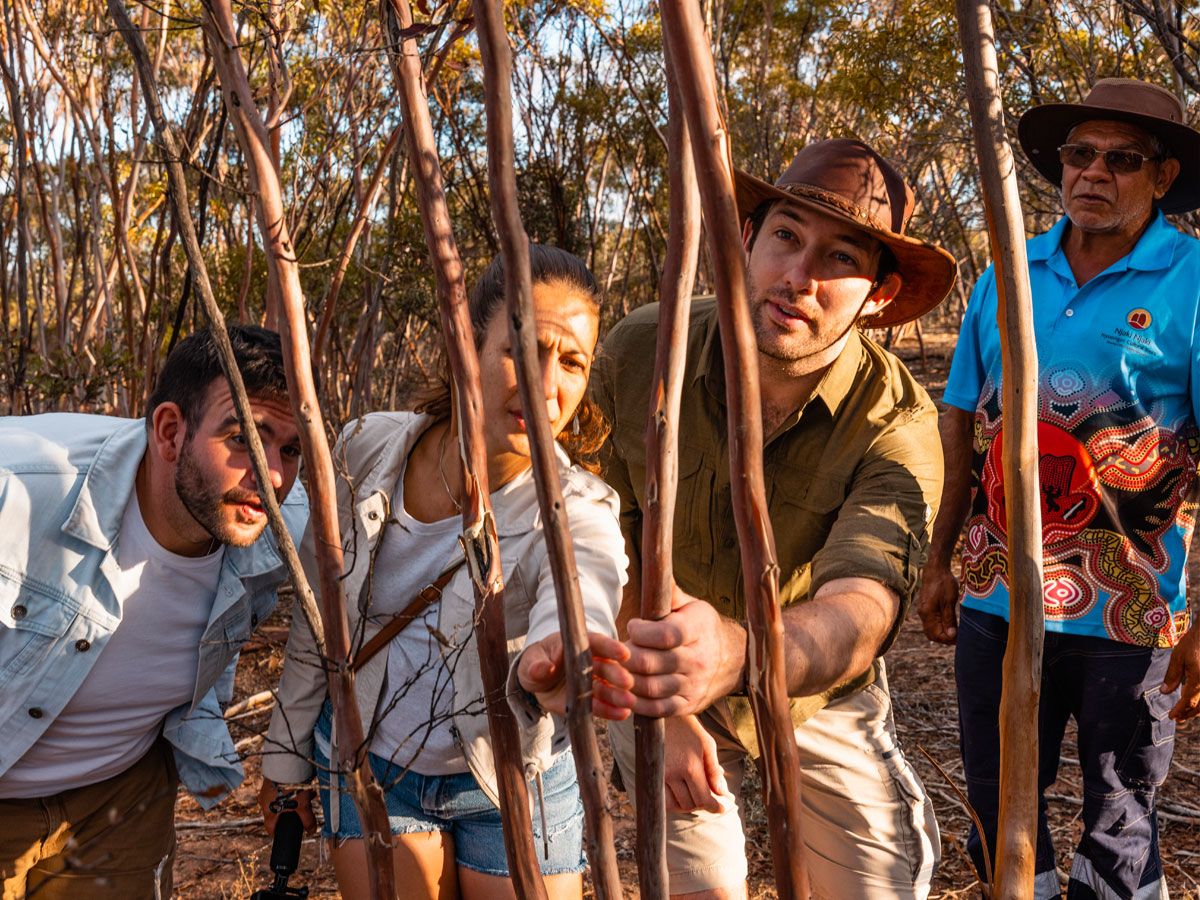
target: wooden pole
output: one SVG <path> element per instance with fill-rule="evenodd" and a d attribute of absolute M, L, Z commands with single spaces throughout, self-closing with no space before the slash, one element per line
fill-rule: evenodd
<path fill-rule="evenodd" d="M 331 697 L 338 737 L 338 769 L 345 771 L 366 836 L 370 892 L 373 900 L 395 898 L 390 826 L 381 788 L 374 782 L 367 760 L 367 743 L 354 692 L 354 676 L 347 662 L 350 648 L 348 623 L 341 583 L 343 564 L 333 465 L 312 374 L 303 296 L 294 249 L 291 241 L 267 128 L 257 107 L 240 55 L 229 0 L 205 0 L 203 24 L 231 121 L 245 157 L 257 219 L 273 283 L 278 285 L 278 317 L 290 394 L 297 420 L 310 488 L 310 526 L 314 532 L 322 615 L 325 626 Z"/>
<path fill-rule="evenodd" d="M 672 537 L 678 478 L 678 429 L 689 317 L 699 251 L 700 205 L 690 138 L 669 54 L 666 71 L 669 106 L 667 137 L 669 164 L 669 209 L 668 242 L 659 288 L 660 303 L 651 402 L 646 429 L 646 484 L 642 526 L 641 617 L 648 620 L 662 619 L 670 612 L 674 585 L 672 562 Z M 670 894 L 666 858 L 666 819 L 664 773 L 664 719 L 635 715 L 634 722 L 636 746 L 637 856 L 640 892 L 643 900 L 664 900 Z"/>
<path fill-rule="evenodd" d="M 483 417 L 480 375 L 462 265 L 451 222 L 416 41 L 404 35 L 413 24 L 409 0 L 382 0 L 381 13 L 391 45 L 390 57 L 399 90 L 407 153 L 413 169 L 414 185 L 426 241 L 435 274 L 440 315 L 454 387 L 463 478 L 462 508 L 463 534 L 461 539 L 475 590 L 476 617 L 480 624 L 477 637 L 500 800 L 500 809 L 509 869 L 517 895 L 523 898 L 547 897 L 537 858 L 518 727 L 507 705 L 508 654 L 503 611 L 503 579 L 498 542 L 490 501 L 486 449 L 483 437 Z"/>
<path fill-rule="evenodd" d="M 566 716 L 585 814 L 586 842 L 596 896 L 602 900 L 622 897 L 611 819 L 606 806 L 607 786 L 591 713 L 592 663 L 567 514 L 564 505 L 546 405 L 541 392 L 541 378 L 527 241 L 517 202 L 511 104 L 511 54 L 500 0 L 473 0 L 484 78 L 489 181 L 492 211 L 502 252 L 512 342 L 522 406 L 531 448 L 532 466 L 556 592 L 566 674 Z"/>
<path fill-rule="evenodd" d="M 664 0 L 660 5 L 663 29 L 689 127 L 717 289 L 720 336 L 726 376 L 732 498 L 740 548 L 748 623 L 747 693 L 752 707 L 761 751 L 761 767 L 777 888 L 782 898 L 807 898 L 809 891 L 802 836 L 799 763 L 783 667 L 783 631 L 778 594 L 778 567 L 765 493 L 762 458 L 763 444 L 757 350 L 750 318 L 740 224 L 734 196 L 733 171 L 726 127 L 719 110 L 712 53 L 697 0 Z"/>
<path fill-rule="evenodd" d="M 1012 151 L 1006 137 L 991 12 L 989 0 L 956 0 L 969 103 L 981 175 L 981 184 L 996 273 L 1003 373 L 1002 406 L 1003 425 L 1002 464 L 1007 517 L 1010 624 L 1003 669 L 1003 685 L 1000 713 L 1000 805 L 993 898 L 1027 898 L 1034 894 L 1038 797 L 1038 716 L 1044 624 L 1042 556 L 1037 435 L 1037 362 L 1023 220 Z"/>

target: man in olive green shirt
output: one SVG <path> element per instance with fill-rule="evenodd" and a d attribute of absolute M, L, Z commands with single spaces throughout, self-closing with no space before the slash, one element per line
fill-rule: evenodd
<path fill-rule="evenodd" d="M 904 235 L 913 197 L 896 170 L 862 142 L 837 139 L 808 146 L 774 186 L 738 172 L 737 181 L 760 370 L 767 497 L 780 569 L 787 680 L 801 758 L 806 845 L 814 896 L 845 898 L 924 897 L 939 853 L 936 822 L 922 786 L 896 744 L 881 656 L 894 639 L 916 585 L 943 476 L 935 407 L 901 363 L 860 333 L 855 324 L 890 325 L 913 319 L 940 303 L 953 283 L 955 265 L 945 250 Z M 713 301 L 699 301 L 692 309 L 680 420 L 679 473 L 673 564 L 677 588 L 672 615 L 656 623 L 635 618 L 640 590 L 636 568 L 645 485 L 645 434 L 657 325 L 657 305 L 638 309 L 612 330 L 597 361 L 593 392 L 612 424 L 604 475 L 622 496 L 621 522 L 635 563 L 621 619 L 627 630 L 628 661 L 597 660 L 598 694 L 613 704 L 667 719 L 668 866 L 673 897 L 745 897 L 746 865 L 738 797 L 746 758 L 758 755 L 753 724 L 741 687 L 745 681 L 745 603 L 729 480 L 725 375 Z M 627 783 L 633 783 L 633 728 L 626 722 L 609 725 L 614 751 Z"/>

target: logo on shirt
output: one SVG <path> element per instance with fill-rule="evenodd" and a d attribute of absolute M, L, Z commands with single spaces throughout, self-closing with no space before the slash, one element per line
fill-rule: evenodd
<path fill-rule="evenodd" d="M 1141 308 L 1137 308 L 1130 311 L 1127 316 L 1127 324 L 1131 327 L 1139 331 L 1146 329 L 1152 323 L 1152 316 L 1148 310 Z"/>

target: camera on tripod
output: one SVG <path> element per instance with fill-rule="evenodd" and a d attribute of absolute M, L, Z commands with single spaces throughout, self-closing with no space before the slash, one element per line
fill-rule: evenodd
<path fill-rule="evenodd" d="M 288 887 L 288 880 L 298 867 L 304 828 L 299 816 L 295 809 L 295 800 L 286 800 L 279 804 L 282 808 L 277 818 L 270 860 L 270 868 L 274 875 L 272 886 L 256 891 L 250 900 L 294 900 L 308 897 L 308 887 Z"/>

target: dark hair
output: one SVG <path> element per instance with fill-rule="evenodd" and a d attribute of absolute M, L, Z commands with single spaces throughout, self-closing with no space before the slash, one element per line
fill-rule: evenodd
<path fill-rule="evenodd" d="M 889 275 L 898 271 L 898 262 L 894 254 L 886 244 L 880 243 L 880 252 L 875 276 L 869 292 L 872 293 L 878 289 Z M 779 199 L 767 199 L 758 204 L 747 217 L 746 221 L 750 224 L 751 230 L 747 246 L 747 251 L 752 250 L 765 219 L 774 205 L 783 201 Z"/>
<path fill-rule="evenodd" d="M 197 428 L 204 414 L 203 403 L 210 385 L 216 380 L 224 377 L 215 340 L 207 328 L 190 335 L 178 343 L 166 359 L 147 403 L 146 418 L 148 426 L 157 407 L 164 402 L 173 402 L 179 406 L 190 432 Z M 286 397 L 288 393 L 280 337 L 276 332 L 253 325 L 236 325 L 228 328 L 229 339 L 248 394 L 253 397 Z"/>
<path fill-rule="evenodd" d="M 583 295 L 599 314 L 600 290 L 594 277 L 583 261 L 569 252 L 553 246 L 529 243 L 531 284 L 562 284 Z M 556 439 L 574 463 L 594 473 L 599 471 L 598 453 L 608 434 L 608 423 L 586 392 L 573 418 Z M 468 296 L 468 307 L 477 351 L 481 349 L 485 333 L 493 319 L 504 309 L 506 300 L 504 264 L 502 255 L 497 255 L 475 282 Z M 414 410 L 442 419 L 449 417 L 452 409 L 451 382 L 444 352 L 435 380 L 417 395 Z"/>

